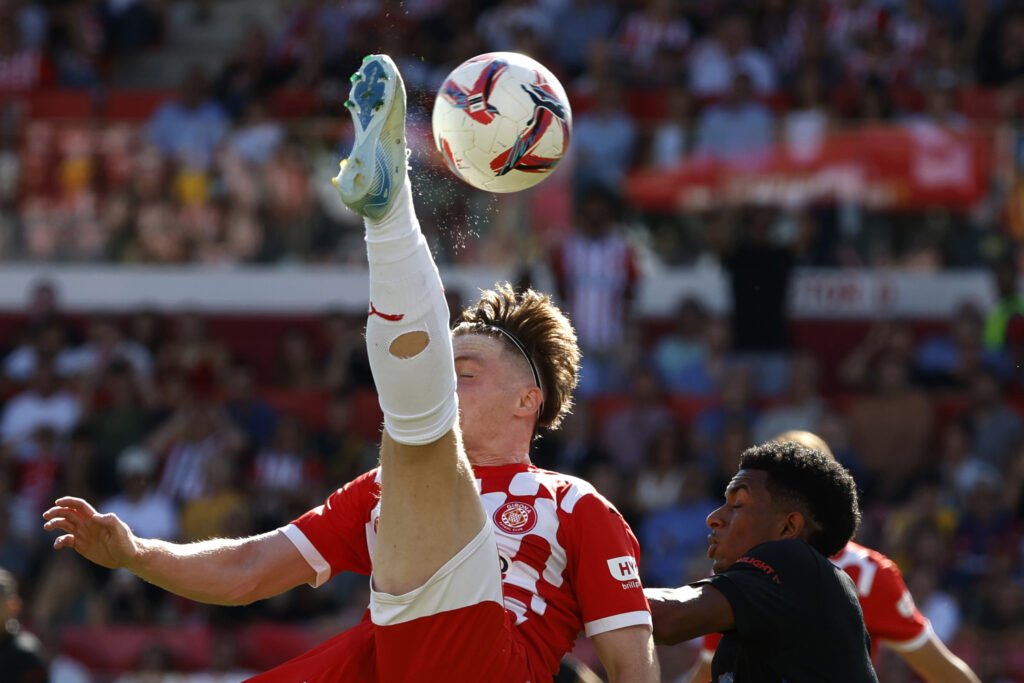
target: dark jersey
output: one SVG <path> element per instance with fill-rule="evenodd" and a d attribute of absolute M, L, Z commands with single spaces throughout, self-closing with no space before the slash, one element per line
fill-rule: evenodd
<path fill-rule="evenodd" d="M 725 571 L 696 583 L 709 583 L 728 599 L 734 614 L 735 628 L 723 634 L 712 663 L 712 683 L 878 683 L 870 659 L 870 644 L 853 581 L 804 541 L 782 540 L 757 545 Z"/>
<path fill-rule="evenodd" d="M 31 634 L 15 630 L 10 633 L 2 633 L 4 625 L 0 624 L 0 681 L 15 683 L 46 683 L 48 679 L 48 673 L 41 643 Z"/>
<path fill-rule="evenodd" d="M 740 351 L 779 351 L 789 347 L 788 329 L 785 310 L 790 276 L 794 260 L 790 249 L 776 246 L 740 245 L 728 256 L 723 264 L 729 273 L 733 304 L 732 320 L 733 324 L 734 347 Z"/>

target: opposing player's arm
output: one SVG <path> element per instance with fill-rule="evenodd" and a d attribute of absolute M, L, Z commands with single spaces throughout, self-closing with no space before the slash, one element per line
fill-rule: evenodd
<path fill-rule="evenodd" d="M 734 615 L 732 607 L 724 595 L 709 584 L 699 584 L 691 586 L 684 586 L 677 588 L 648 588 L 644 591 L 651 608 L 654 627 L 654 639 L 657 644 L 672 645 L 709 633 L 719 633 L 732 629 L 734 625 Z"/>
<path fill-rule="evenodd" d="M 54 549 L 73 548 L 84 557 L 104 567 L 128 569 L 145 580 L 173 593 L 201 602 L 226 605 L 245 604 L 278 594 L 303 583 L 315 580 L 315 572 L 285 535 L 277 531 L 242 539 L 218 539 L 188 544 L 175 544 L 159 540 L 138 538 L 115 514 L 99 514 L 87 501 L 68 497 L 57 500 L 55 505 L 44 513 L 44 530 L 65 532 L 54 541 Z"/>
<path fill-rule="evenodd" d="M 650 628 L 644 624 L 608 631 L 595 635 L 591 638 L 611 683 L 656 683 L 661 680 L 659 664 L 654 650 Z"/>
<path fill-rule="evenodd" d="M 898 654 L 922 677 L 929 683 L 980 683 L 980 679 L 970 668 L 966 663 L 949 650 L 933 632 L 929 632 L 929 637 L 921 647 L 912 650 L 902 651 L 897 650 Z"/>

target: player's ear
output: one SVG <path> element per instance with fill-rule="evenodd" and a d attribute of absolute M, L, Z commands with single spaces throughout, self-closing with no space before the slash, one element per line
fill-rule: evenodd
<path fill-rule="evenodd" d="M 780 538 L 802 538 L 806 527 L 806 519 L 803 514 L 798 511 L 790 511 L 785 514 L 780 521 L 781 526 L 780 533 Z"/>
<path fill-rule="evenodd" d="M 542 392 L 537 386 L 529 386 L 520 391 L 518 408 L 517 412 L 523 415 L 532 415 L 540 410 L 542 399 Z"/>

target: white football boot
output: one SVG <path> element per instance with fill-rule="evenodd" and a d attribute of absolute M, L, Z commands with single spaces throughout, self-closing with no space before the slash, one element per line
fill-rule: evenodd
<path fill-rule="evenodd" d="M 403 81 L 394 62 L 387 55 L 370 55 L 365 57 L 360 68 L 351 78 L 352 84 L 349 97 L 345 104 L 352 116 L 355 132 L 353 148 L 348 158 L 341 161 L 339 174 L 332 180 L 343 202 L 352 210 L 372 220 L 379 220 L 387 213 L 405 181 L 408 155 L 405 126 L 406 108 L 406 95 Z"/>

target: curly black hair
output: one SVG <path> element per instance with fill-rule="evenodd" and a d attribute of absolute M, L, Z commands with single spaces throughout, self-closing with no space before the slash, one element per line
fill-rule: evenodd
<path fill-rule="evenodd" d="M 861 516 L 856 485 L 849 472 L 826 454 L 791 441 L 779 442 L 771 441 L 748 449 L 741 454 L 740 469 L 763 470 L 768 474 L 766 485 L 774 504 L 795 505 L 807 519 L 810 531 L 809 544 L 828 558 L 839 552 L 852 537 L 860 522 Z"/>

